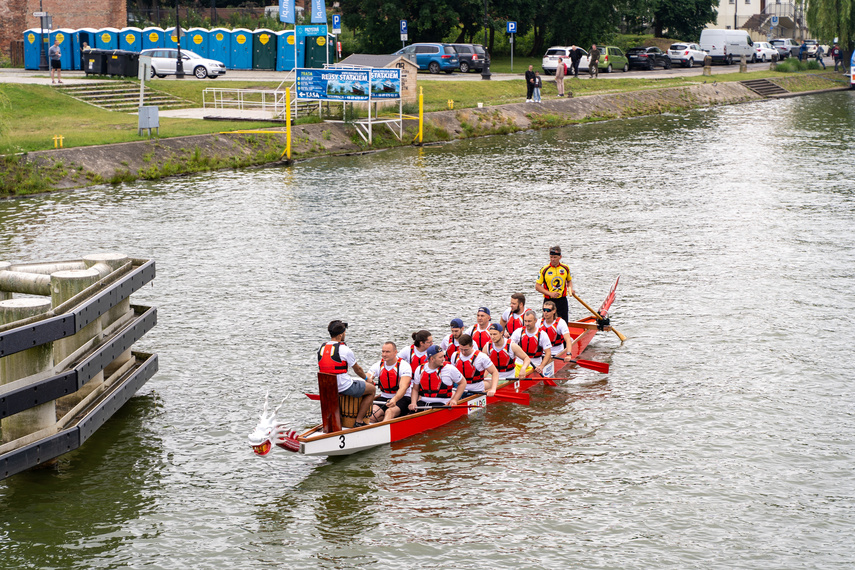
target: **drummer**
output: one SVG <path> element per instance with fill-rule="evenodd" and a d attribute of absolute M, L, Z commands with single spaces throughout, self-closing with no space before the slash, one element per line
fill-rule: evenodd
<path fill-rule="evenodd" d="M 428 361 L 415 371 L 413 378 L 410 410 L 415 411 L 419 408 L 450 406 L 457 405 L 466 389 L 467 383 L 460 371 L 454 366 L 445 362 L 445 352 L 438 346 L 434 345 L 427 349 Z"/>

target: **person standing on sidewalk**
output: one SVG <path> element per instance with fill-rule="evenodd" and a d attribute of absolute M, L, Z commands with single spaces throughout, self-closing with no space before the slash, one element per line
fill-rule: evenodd
<path fill-rule="evenodd" d="M 566 73 L 566 65 L 563 61 L 563 58 L 559 57 L 558 62 L 556 69 L 555 75 L 555 79 L 558 95 L 560 97 L 564 97 L 565 91 L 565 85 L 564 80 Z"/>
<path fill-rule="evenodd" d="M 533 102 L 538 103 L 542 102 L 541 95 L 542 83 L 542 79 L 538 71 L 535 71 L 535 78 L 533 96 Z"/>
<path fill-rule="evenodd" d="M 835 67 L 834 72 L 838 71 L 838 65 L 841 65 L 843 68 L 842 53 L 837 43 L 835 43 L 831 49 L 830 54 L 834 61 Z M 845 66 L 844 69 L 845 72 Z"/>
<path fill-rule="evenodd" d="M 574 44 L 571 48 L 571 61 L 573 73 L 574 77 L 578 78 L 578 71 L 579 65 L 582 55 L 582 50 L 576 46 Z"/>
<path fill-rule="evenodd" d="M 822 45 L 818 45 L 815 53 L 815 57 L 818 64 L 822 66 L 823 70 L 827 69 L 826 68 L 826 64 L 825 66 L 823 59 L 824 51 L 822 47 Z"/>
<path fill-rule="evenodd" d="M 48 49 L 48 54 L 50 61 L 51 82 L 54 84 L 54 71 L 56 71 L 58 83 L 62 85 L 61 76 L 61 55 L 60 40 L 57 38 L 52 46 Z"/>
<path fill-rule="evenodd" d="M 533 66 L 529 64 L 528 69 L 525 73 L 525 77 L 527 90 L 526 95 L 526 102 L 532 102 L 532 98 L 533 94 L 535 78 L 535 73 L 533 70 Z"/>
<path fill-rule="evenodd" d="M 593 44 L 590 51 L 589 56 L 589 73 L 591 77 L 598 77 L 599 63 L 600 56 L 600 52 L 595 44 Z"/>

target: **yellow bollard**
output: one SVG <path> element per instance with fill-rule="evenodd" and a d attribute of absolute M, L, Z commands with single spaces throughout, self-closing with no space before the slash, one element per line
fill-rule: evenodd
<path fill-rule="evenodd" d="M 287 155 L 287 159 L 290 163 L 291 157 L 291 120 L 290 103 L 291 99 L 290 94 L 290 88 L 286 90 L 286 110 L 287 108 L 286 117 L 286 148 L 280 156 L 280 161 L 282 157 Z"/>
<path fill-rule="evenodd" d="M 423 87 L 419 86 L 419 91 L 418 101 L 419 107 L 419 118 L 418 116 L 419 124 L 417 137 L 419 144 L 423 144 Z"/>
<path fill-rule="evenodd" d="M 54 142 L 55 148 L 63 148 L 63 143 L 64 137 L 60 135 L 56 135 L 52 137 Z"/>
<path fill-rule="evenodd" d="M 453 110 L 454 106 L 454 101 L 450 99 L 448 101 L 448 106 L 449 110 Z"/>

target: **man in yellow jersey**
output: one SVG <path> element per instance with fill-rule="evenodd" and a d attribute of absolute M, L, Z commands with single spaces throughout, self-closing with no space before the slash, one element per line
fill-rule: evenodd
<path fill-rule="evenodd" d="M 569 313 L 567 296 L 573 294 L 572 279 L 568 266 L 561 263 L 561 247 L 554 246 L 549 249 L 550 263 L 541 269 L 535 287 L 536 291 L 544 295 L 544 299 L 552 300 L 555 304 L 558 312 L 558 316 L 569 322 Z"/>

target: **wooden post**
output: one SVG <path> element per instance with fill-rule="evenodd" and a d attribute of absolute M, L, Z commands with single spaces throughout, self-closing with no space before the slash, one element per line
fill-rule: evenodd
<path fill-rule="evenodd" d="M 4 290 L 0 289 L 0 301 L 10 299 L 12 298 L 12 293 Z M 12 264 L 8 262 L 0 262 L 0 273 L 8 269 Z"/>
<path fill-rule="evenodd" d="M 711 56 L 707 55 L 704 59 L 704 66 L 702 76 L 712 76 L 712 67 L 711 69 L 712 61 Z"/>
<path fill-rule="evenodd" d="M 322 421 L 325 433 L 329 433 L 341 431 L 341 421 L 339 409 L 339 399 L 337 379 L 336 375 L 318 372 L 319 391 L 321 406 Z"/>
<path fill-rule="evenodd" d="M 47 370 L 53 366 L 51 342 L 0 358 L 0 386 Z M 7 443 L 43 429 L 53 427 L 56 423 L 55 404 L 52 400 L 2 419 L 2 442 Z M 0 324 L 6 324 L 45 313 L 51 309 L 50 301 L 46 299 L 32 298 L 20 298 L 0 301 Z"/>

